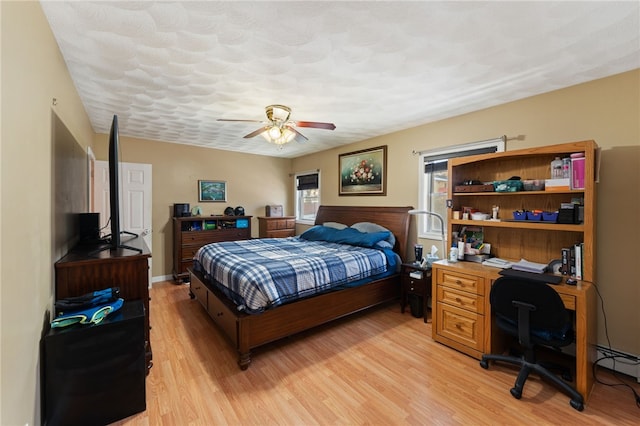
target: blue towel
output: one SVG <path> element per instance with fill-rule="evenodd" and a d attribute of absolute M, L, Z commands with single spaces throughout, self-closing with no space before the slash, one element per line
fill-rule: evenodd
<path fill-rule="evenodd" d="M 70 311 L 66 313 L 60 313 L 51 323 L 51 328 L 57 328 L 64 327 L 75 324 L 98 324 L 108 315 L 113 312 L 118 311 L 122 306 L 124 301 L 121 297 L 109 303 L 96 306 L 85 309 Z"/>

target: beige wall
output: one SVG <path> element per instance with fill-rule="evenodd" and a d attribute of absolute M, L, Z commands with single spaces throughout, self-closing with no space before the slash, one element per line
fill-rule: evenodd
<path fill-rule="evenodd" d="M 46 314 L 52 307 L 53 275 L 53 263 L 59 256 L 53 251 L 52 232 L 52 114 L 56 113 L 84 148 L 90 144 L 94 134 L 38 2 L 0 2 L 1 25 L 2 103 L 1 107 L 0 200 L 0 320 L 1 348 L 0 425 L 37 425 L 39 417 L 39 342 Z M 52 105 L 52 98 L 57 98 L 57 106 Z"/>
<path fill-rule="evenodd" d="M 201 179 L 226 179 L 229 183 L 229 206 L 243 205 L 249 214 L 260 215 L 265 204 L 283 203 L 288 213 L 293 213 L 291 172 L 321 169 L 322 200 L 325 204 L 360 205 L 417 205 L 418 159 L 411 150 L 420 150 L 506 135 L 526 135 L 525 141 L 509 142 L 508 149 L 587 139 L 595 139 L 603 149 L 598 209 L 598 285 L 604 299 L 612 345 L 616 348 L 638 354 L 640 350 L 640 290 L 634 256 L 635 242 L 640 240 L 637 224 L 640 146 L 640 69 L 620 75 L 385 136 L 293 160 L 277 159 L 148 141 L 122 138 L 124 161 L 153 164 L 153 188 L 154 275 L 170 274 L 171 252 L 169 224 L 172 204 L 176 202 L 196 203 L 196 180 Z M 0 177 L 0 280 L 1 349 L 0 424 L 37 424 L 39 420 L 39 340 L 46 314 L 51 308 L 53 288 L 53 263 L 57 255 L 52 249 L 51 136 L 53 110 L 59 116 L 83 147 L 94 144 L 98 158 L 105 158 L 106 136 L 94 134 L 38 2 L 0 2 L 2 82 Z M 388 195 L 384 197 L 338 197 L 337 192 L 337 154 L 379 145 L 388 145 Z M 201 203 L 205 214 L 216 213 L 224 209 L 221 203 Z M 605 344 L 603 320 L 599 315 L 599 342 Z M 52 98 L 57 98 L 57 106 L 52 106 Z"/>
<path fill-rule="evenodd" d="M 153 259 L 152 276 L 157 277 L 171 275 L 173 264 L 172 252 L 173 242 L 172 216 L 174 203 L 189 203 L 191 207 L 197 205 L 201 207 L 203 215 L 222 214 L 226 207 L 244 206 L 246 215 L 254 216 L 252 220 L 252 236 L 258 237 L 258 221 L 256 217 L 265 215 L 265 204 L 283 204 L 285 214 L 293 214 L 293 177 L 289 176 L 290 165 L 292 160 L 272 157 L 261 156 L 153 141 L 128 138 L 120 136 L 121 161 L 152 164 L 152 200 L 152 255 Z M 227 182 L 227 203 L 215 202 L 198 202 L 197 181 L 202 180 L 223 180 Z M 97 159 L 107 160 L 108 136 L 98 134 L 95 139 L 94 150 Z"/>
<path fill-rule="evenodd" d="M 298 158 L 293 161 L 293 170 L 321 169 L 322 175 L 321 195 L 323 204 L 356 205 L 418 205 L 418 157 L 412 154 L 413 149 L 417 151 L 487 139 L 503 135 L 512 136 L 525 135 L 524 141 L 511 141 L 506 144 L 508 150 L 593 139 L 602 147 L 601 181 L 597 186 L 597 285 L 603 298 L 611 343 L 614 348 L 640 355 L 640 288 L 638 284 L 637 247 L 640 236 L 637 217 L 640 210 L 640 87 L 640 69 L 615 76 L 537 96 L 361 142 L 348 146 Z M 379 145 L 388 145 L 388 189 L 386 197 L 338 197 L 338 154 Z M 599 312 L 598 325 L 598 343 L 606 346 L 606 340 L 603 315 Z"/>

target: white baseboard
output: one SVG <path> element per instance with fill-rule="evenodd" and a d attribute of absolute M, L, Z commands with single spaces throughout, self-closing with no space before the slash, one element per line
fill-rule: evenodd
<path fill-rule="evenodd" d="M 152 277 L 151 285 L 152 284 L 157 282 L 168 281 L 173 281 L 173 275 L 166 275 L 164 276 L 160 276 Z"/>
<path fill-rule="evenodd" d="M 600 360 L 597 365 L 599 365 L 635 378 L 638 383 L 640 383 L 640 357 L 632 354 L 626 353 L 614 349 L 610 349 L 599 345 L 597 347 L 597 355 Z M 615 357 L 615 360 L 611 357 Z"/>

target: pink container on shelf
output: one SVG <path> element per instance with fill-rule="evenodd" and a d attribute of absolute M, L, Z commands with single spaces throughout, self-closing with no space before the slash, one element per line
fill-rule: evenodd
<path fill-rule="evenodd" d="M 583 152 L 571 154 L 571 189 L 585 189 L 585 157 Z"/>

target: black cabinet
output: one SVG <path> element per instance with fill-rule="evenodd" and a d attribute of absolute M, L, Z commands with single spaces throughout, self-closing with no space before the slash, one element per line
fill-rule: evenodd
<path fill-rule="evenodd" d="M 145 410 L 146 406 L 145 317 L 143 301 L 129 301 L 118 311 L 109 315 L 100 324 L 86 325 L 76 325 L 65 328 L 52 329 L 44 336 L 44 416 L 46 425 L 105 425 Z"/>

